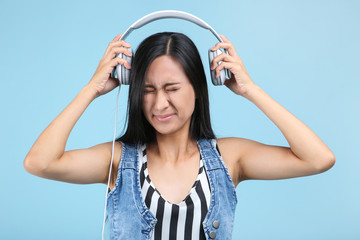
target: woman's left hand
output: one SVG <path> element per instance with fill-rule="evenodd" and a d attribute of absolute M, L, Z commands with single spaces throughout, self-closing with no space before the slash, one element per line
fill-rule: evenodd
<path fill-rule="evenodd" d="M 255 84 L 250 77 L 246 70 L 244 65 L 242 61 L 238 55 L 233 44 L 224 36 L 220 34 L 220 36 L 224 42 L 219 42 L 210 50 L 215 51 L 220 48 L 226 49 L 229 54 L 223 53 L 214 58 L 212 62 L 211 69 L 216 71 L 216 78 L 218 78 L 221 70 L 225 68 L 232 72 L 231 78 L 226 80 L 224 84 L 231 90 L 236 94 L 241 96 L 246 97 L 247 90 L 255 86 Z M 217 64 L 220 60 L 222 62 L 218 67 Z"/>

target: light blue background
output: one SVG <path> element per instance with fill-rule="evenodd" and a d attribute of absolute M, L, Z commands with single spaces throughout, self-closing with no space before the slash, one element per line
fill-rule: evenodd
<path fill-rule="evenodd" d="M 334 167 L 323 174 L 292 179 L 268 181 L 257 180 L 245 181 L 237 186 L 238 203 L 232 239 L 252 240 L 273 239 L 279 240 L 360 239 L 359 140 L 359 107 L 360 1 L 316 1 L 312 0 L 292 1 L 279 0 L 271 1 L 162 1 L 0 1 L 0 14 L 1 144 L 0 178 L 1 182 L 0 215 L 0 239 L 101 239 L 101 235 L 106 185 L 101 184 L 77 185 L 40 178 L 27 173 L 23 167 L 23 160 L 37 138 L 48 125 L 72 100 L 90 80 L 109 43 L 118 33 L 122 33 L 136 20 L 153 11 L 169 9 L 187 11 L 206 21 L 220 34 L 224 34 L 234 45 L 253 81 L 273 98 L 307 125 L 326 143 L 335 154 L 337 161 Z M 279 129 L 250 101 L 234 94 L 225 87 L 215 87 L 209 82 L 213 129 L 218 137 L 234 136 L 247 138 L 267 144 L 289 146 Z M 85 148 L 107 141 L 112 141 L 114 126 L 117 89 L 93 101 L 73 129 L 67 143 L 66 150 Z M 209 73 L 207 50 L 216 43 L 215 37 L 208 31 L 186 21 L 173 19 L 164 19 L 147 25 L 131 34 L 126 40 L 136 48 L 141 40 L 153 33 L 161 31 L 179 31 L 188 35 L 198 47 L 202 57 L 208 79 Z M 128 86 L 123 86 L 120 93 L 118 119 L 118 136 L 124 124 Z"/>

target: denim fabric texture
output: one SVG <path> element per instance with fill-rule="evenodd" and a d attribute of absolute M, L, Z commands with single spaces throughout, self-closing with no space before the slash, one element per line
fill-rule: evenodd
<path fill-rule="evenodd" d="M 125 144 L 122 142 L 122 153 L 121 160 L 119 164 L 117 180 L 114 189 L 109 192 L 107 200 L 107 218 L 106 222 L 109 226 L 109 235 L 111 240 L 125 239 L 132 240 L 150 240 L 157 222 L 156 218 L 147 207 L 142 197 L 138 167 L 139 144 Z M 208 212 L 203 222 L 203 228 L 205 233 L 206 239 L 212 239 L 231 240 L 232 236 L 234 217 L 237 201 L 236 191 L 227 168 L 216 149 L 216 139 L 202 139 L 197 141 L 198 145 L 210 183 L 211 191 L 211 200 Z"/>

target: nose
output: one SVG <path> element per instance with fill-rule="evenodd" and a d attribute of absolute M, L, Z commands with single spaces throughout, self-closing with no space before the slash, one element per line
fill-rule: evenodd
<path fill-rule="evenodd" d="M 162 90 L 158 91 L 157 90 L 155 101 L 155 107 L 154 105 L 155 110 L 157 113 L 161 113 L 169 106 L 169 102 L 168 95 Z"/>

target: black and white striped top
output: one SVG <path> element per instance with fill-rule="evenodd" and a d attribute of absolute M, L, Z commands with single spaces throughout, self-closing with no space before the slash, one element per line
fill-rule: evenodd
<path fill-rule="evenodd" d="M 200 154 L 200 168 L 197 178 L 190 191 L 183 201 L 177 204 L 173 204 L 166 200 L 154 186 L 148 174 L 147 165 L 146 144 L 141 146 L 139 155 L 141 160 L 139 162 L 140 180 L 143 199 L 145 199 L 145 203 L 150 210 L 151 213 L 159 220 L 155 226 L 155 230 L 151 240 L 159 240 L 172 239 L 176 240 L 189 239 L 196 240 L 205 239 L 205 235 L 202 227 L 202 223 L 208 210 L 210 202 L 210 189 L 209 182 Z"/>

